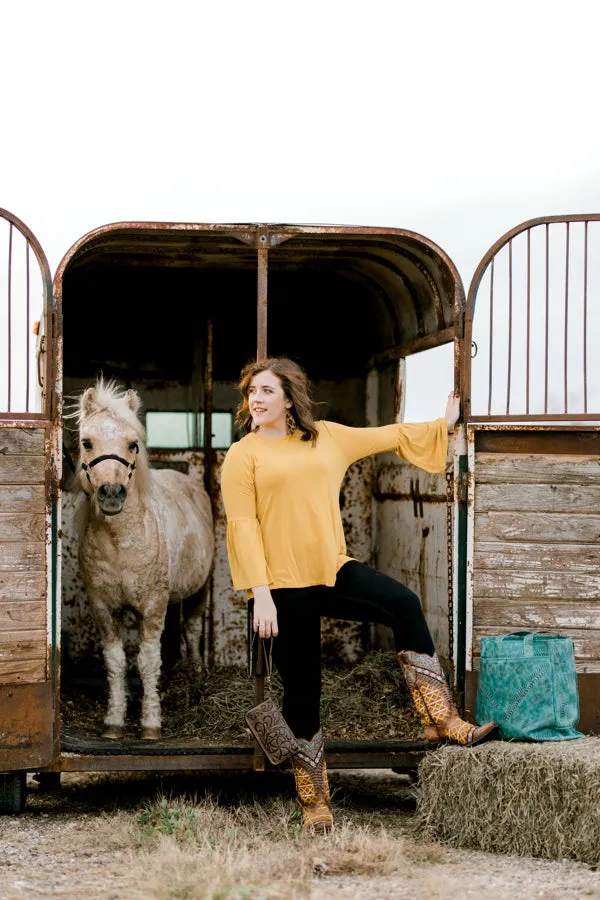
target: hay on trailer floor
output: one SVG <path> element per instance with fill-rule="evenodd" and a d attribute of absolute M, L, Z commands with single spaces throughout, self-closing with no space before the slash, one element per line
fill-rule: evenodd
<path fill-rule="evenodd" d="M 323 669 L 322 726 L 327 739 L 348 740 L 423 740 L 423 733 L 394 654 L 380 651 L 367 654 L 363 660 L 355 664 Z M 162 692 L 163 738 L 197 739 L 202 745 L 248 745 L 253 740 L 244 720 L 244 712 L 255 703 L 255 683 L 244 667 L 221 667 L 199 674 L 180 663 L 163 679 Z M 62 684 L 61 699 L 63 728 L 66 732 L 96 735 L 102 733 L 107 689 Z M 139 730 L 140 690 L 130 686 L 131 696 L 128 712 L 128 729 L 133 735 Z M 280 704 L 282 697 L 281 681 L 275 672 L 272 681 L 271 695 Z"/>
<path fill-rule="evenodd" d="M 427 839 L 437 839 L 459 847 L 522 856 L 531 856 L 552 859 L 572 859 L 596 866 L 600 861 L 600 737 L 587 737 L 558 743 L 525 743 L 493 741 L 474 748 L 443 747 L 426 755 L 419 767 L 422 790 L 417 809 L 416 828 Z"/>

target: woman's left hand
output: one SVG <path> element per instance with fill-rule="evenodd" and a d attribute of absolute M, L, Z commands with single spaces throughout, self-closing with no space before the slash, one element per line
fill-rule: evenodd
<path fill-rule="evenodd" d="M 445 413 L 448 431 L 452 431 L 460 415 L 460 396 L 453 391 L 452 390 L 448 396 Z"/>

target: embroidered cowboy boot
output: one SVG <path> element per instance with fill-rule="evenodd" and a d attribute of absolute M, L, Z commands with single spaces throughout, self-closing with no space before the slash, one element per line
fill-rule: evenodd
<path fill-rule="evenodd" d="M 403 651 L 398 654 L 398 659 L 402 668 L 416 708 L 421 715 L 426 737 L 430 741 L 445 738 L 464 746 L 471 746 L 489 738 L 498 727 L 493 721 L 480 726 L 473 725 L 461 719 L 459 715 L 437 655 L 418 654 L 412 651 Z M 437 734 L 433 734 L 432 726 Z"/>
<path fill-rule="evenodd" d="M 403 653 L 398 653 L 397 658 L 403 672 L 416 709 L 421 719 L 423 729 L 426 739 L 430 742 L 440 741 L 440 737 L 437 729 L 427 710 L 416 681 L 416 676 L 413 669 L 406 665 L 401 657 Z"/>
<path fill-rule="evenodd" d="M 303 828 L 307 831 L 313 833 L 322 833 L 332 830 L 333 824 L 329 787 L 325 761 L 323 737 L 322 732 L 318 731 L 311 740 L 297 738 L 300 749 L 292 759 L 292 763 L 297 793 L 301 808 Z"/>

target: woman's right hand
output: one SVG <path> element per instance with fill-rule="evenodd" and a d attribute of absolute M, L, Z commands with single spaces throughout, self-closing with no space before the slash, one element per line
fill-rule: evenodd
<path fill-rule="evenodd" d="M 261 638 L 265 638 L 276 637 L 278 633 L 277 612 L 268 585 L 263 585 L 253 588 L 254 602 L 253 625 L 253 630 L 258 633 Z"/>
<path fill-rule="evenodd" d="M 452 390 L 448 396 L 445 413 L 445 416 L 447 424 L 447 430 L 450 432 L 454 430 L 454 427 L 460 415 L 460 395 Z"/>

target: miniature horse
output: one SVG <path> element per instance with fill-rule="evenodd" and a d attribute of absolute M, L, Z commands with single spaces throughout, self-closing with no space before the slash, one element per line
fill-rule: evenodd
<path fill-rule="evenodd" d="M 195 605 L 184 625 L 186 645 L 194 665 L 200 666 L 199 644 L 206 599 L 206 588 L 215 550 L 210 498 L 199 480 L 173 470 L 151 470 L 144 443 L 145 431 L 137 414 L 141 401 L 134 390 L 120 390 L 117 383 L 100 380 L 82 393 L 75 416 L 79 426 L 79 482 L 88 499 L 86 522 L 81 524 L 80 563 L 86 590 L 101 637 L 110 690 L 103 737 L 118 739 L 125 733 L 126 695 L 126 659 L 118 616 L 124 607 L 132 607 L 140 618 L 140 644 L 136 662 L 143 685 L 141 738 L 154 741 L 161 737 L 161 713 L 158 683 L 161 666 L 161 640 L 168 603 L 194 597 Z"/>

